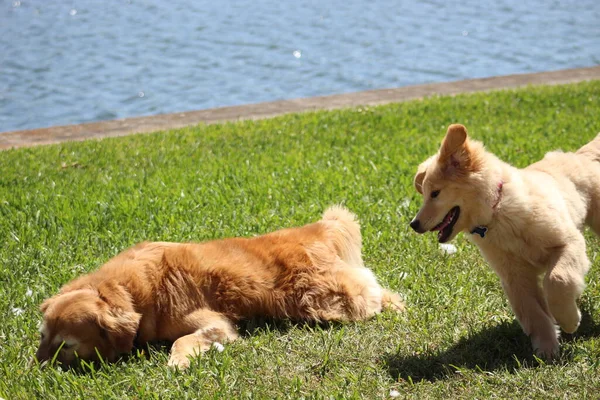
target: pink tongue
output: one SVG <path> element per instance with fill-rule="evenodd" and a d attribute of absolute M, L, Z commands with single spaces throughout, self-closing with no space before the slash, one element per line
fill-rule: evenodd
<path fill-rule="evenodd" d="M 441 231 L 442 230 L 449 225 L 451 217 L 449 213 L 446 218 L 444 220 L 442 224 L 438 227 L 433 230 L 437 231 Z"/>

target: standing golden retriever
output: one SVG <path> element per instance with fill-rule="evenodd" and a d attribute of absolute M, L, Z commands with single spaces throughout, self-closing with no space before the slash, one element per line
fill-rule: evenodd
<path fill-rule="evenodd" d="M 231 341 L 239 338 L 234 325 L 240 319 L 260 316 L 318 321 L 353 321 L 366 319 L 389 307 L 399 311 L 404 308 L 399 296 L 381 288 L 372 272 L 364 266 L 361 255 L 360 227 L 353 214 L 340 206 L 327 209 L 321 221 L 299 228 L 286 229 L 254 238 L 236 238 L 197 243 L 142 243 L 119 254 L 96 271 L 74 280 L 63 287 L 59 293 L 40 305 L 45 318 L 41 327 L 41 341 L 35 357 L 41 362 L 55 357 L 64 366 L 70 366 L 76 359 L 93 360 L 99 357 L 113 362 L 120 354 L 130 352 L 135 342 L 139 344 L 160 340 L 174 341 L 168 365 L 186 368 L 189 364 L 189 357 L 208 350 L 213 343 Z"/>
<path fill-rule="evenodd" d="M 582 232 L 585 223 L 600 235 L 600 135 L 575 153 L 550 152 L 542 160 L 523 169 L 517 169 L 485 151 L 481 143 L 469 140 L 465 126 L 456 124 L 449 127 L 438 153 L 420 165 L 414 180 L 416 190 L 424 196 L 423 206 L 410 225 L 416 232 L 438 231 L 438 241 L 447 242 L 462 230 L 470 236 L 500 278 L 513 310 L 525 333 L 531 337 L 533 348 L 541 355 L 552 358 L 559 350 L 557 324 L 568 334 L 578 329 L 581 317 L 576 301 L 584 289 L 584 278 L 590 264 L 586 254 L 586 245 Z"/>

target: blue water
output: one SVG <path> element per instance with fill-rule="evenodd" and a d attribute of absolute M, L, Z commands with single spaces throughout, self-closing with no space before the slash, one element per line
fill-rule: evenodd
<path fill-rule="evenodd" d="M 291 1 L 285 0 L 220 1 L 192 0 L 1 0 L 0 5 L 0 131 L 59 125 L 249 103 L 508 74 L 552 70 L 600 64 L 600 1 L 502 0 L 497 1 L 445 0 L 416 1 L 354 0 Z"/>

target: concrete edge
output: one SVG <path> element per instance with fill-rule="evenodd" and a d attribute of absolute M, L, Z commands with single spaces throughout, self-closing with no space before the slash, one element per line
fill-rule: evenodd
<path fill-rule="evenodd" d="M 177 113 L 105 121 L 73 125 L 17 131 L 0 132 L 0 150 L 6 149 L 84 140 L 123 136 L 136 133 L 148 133 L 163 130 L 169 130 L 203 123 L 208 124 L 230 121 L 267 118 L 285 114 L 327 109 L 334 109 L 401 102 L 436 95 L 455 95 L 461 93 L 507 89 L 531 85 L 557 85 L 592 80 L 600 80 L 600 66 L 535 73 L 520 74 L 440 83 L 417 85 L 391 89 L 381 89 L 344 94 L 268 102 Z"/>

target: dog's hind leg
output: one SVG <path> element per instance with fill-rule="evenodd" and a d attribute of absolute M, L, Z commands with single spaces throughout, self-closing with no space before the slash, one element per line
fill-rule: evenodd
<path fill-rule="evenodd" d="M 588 219 L 587 224 L 592 230 L 596 235 L 600 237 L 600 207 L 599 207 L 597 212 Z"/>
<path fill-rule="evenodd" d="M 383 299 L 384 291 L 378 283 L 375 276 L 371 270 L 366 268 L 345 268 L 337 271 L 337 279 L 347 288 L 348 296 L 348 302 L 357 305 L 354 309 L 350 308 L 351 320 L 359 320 L 369 318 L 378 313 L 380 313 L 383 307 Z"/>
<path fill-rule="evenodd" d="M 594 233 L 600 237 L 600 185 L 595 189 L 595 193 L 593 193 L 590 208 L 587 215 L 586 224 L 591 228 Z M 599 179 L 600 182 L 600 176 Z"/>
<path fill-rule="evenodd" d="M 581 314 L 577 306 L 576 301 L 584 290 L 585 284 L 584 279 L 590 265 L 589 261 L 586 254 L 585 241 L 583 235 L 578 235 L 577 240 L 558 250 L 554 260 L 544 279 L 544 288 L 550 311 L 563 331 L 567 333 L 572 333 L 576 331 L 580 322 Z"/>
<path fill-rule="evenodd" d="M 193 333 L 180 337 L 173 343 L 168 363 L 170 367 L 187 368 L 190 363 L 190 357 L 196 356 L 210 349 L 213 344 L 218 343 L 219 344 L 236 340 L 239 336 L 231 321 L 225 315 L 206 309 L 200 309 L 186 317 L 182 322 L 187 325 L 191 326 L 195 325 L 196 329 Z"/>
<path fill-rule="evenodd" d="M 364 320 L 382 311 L 383 289 L 380 287 L 371 271 L 365 268 L 349 268 L 341 261 L 341 267 L 336 267 L 322 275 L 310 283 L 310 289 L 306 291 L 298 301 L 300 312 L 293 316 L 299 319 L 313 319 L 319 321 L 338 321 L 343 322 Z"/>
<path fill-rule="evenodd" d="M 384 309 L 389 309 L 399 312 L 404 310 L 404 304 L 399 295 L 383 288 L 379 285 L 372 271 L 366 268 L 341 268 L 334 271 L 335 279 L 342 289 L 337 295 L 331 297 L 338 299 L 335 301 L 327 301 L 325 305 L 319 312 L 322 318 L 327 320 L 354 321 L 367 319 L 379 313 Z M 344 294 L 338 298 L 340 292 Z"/>

